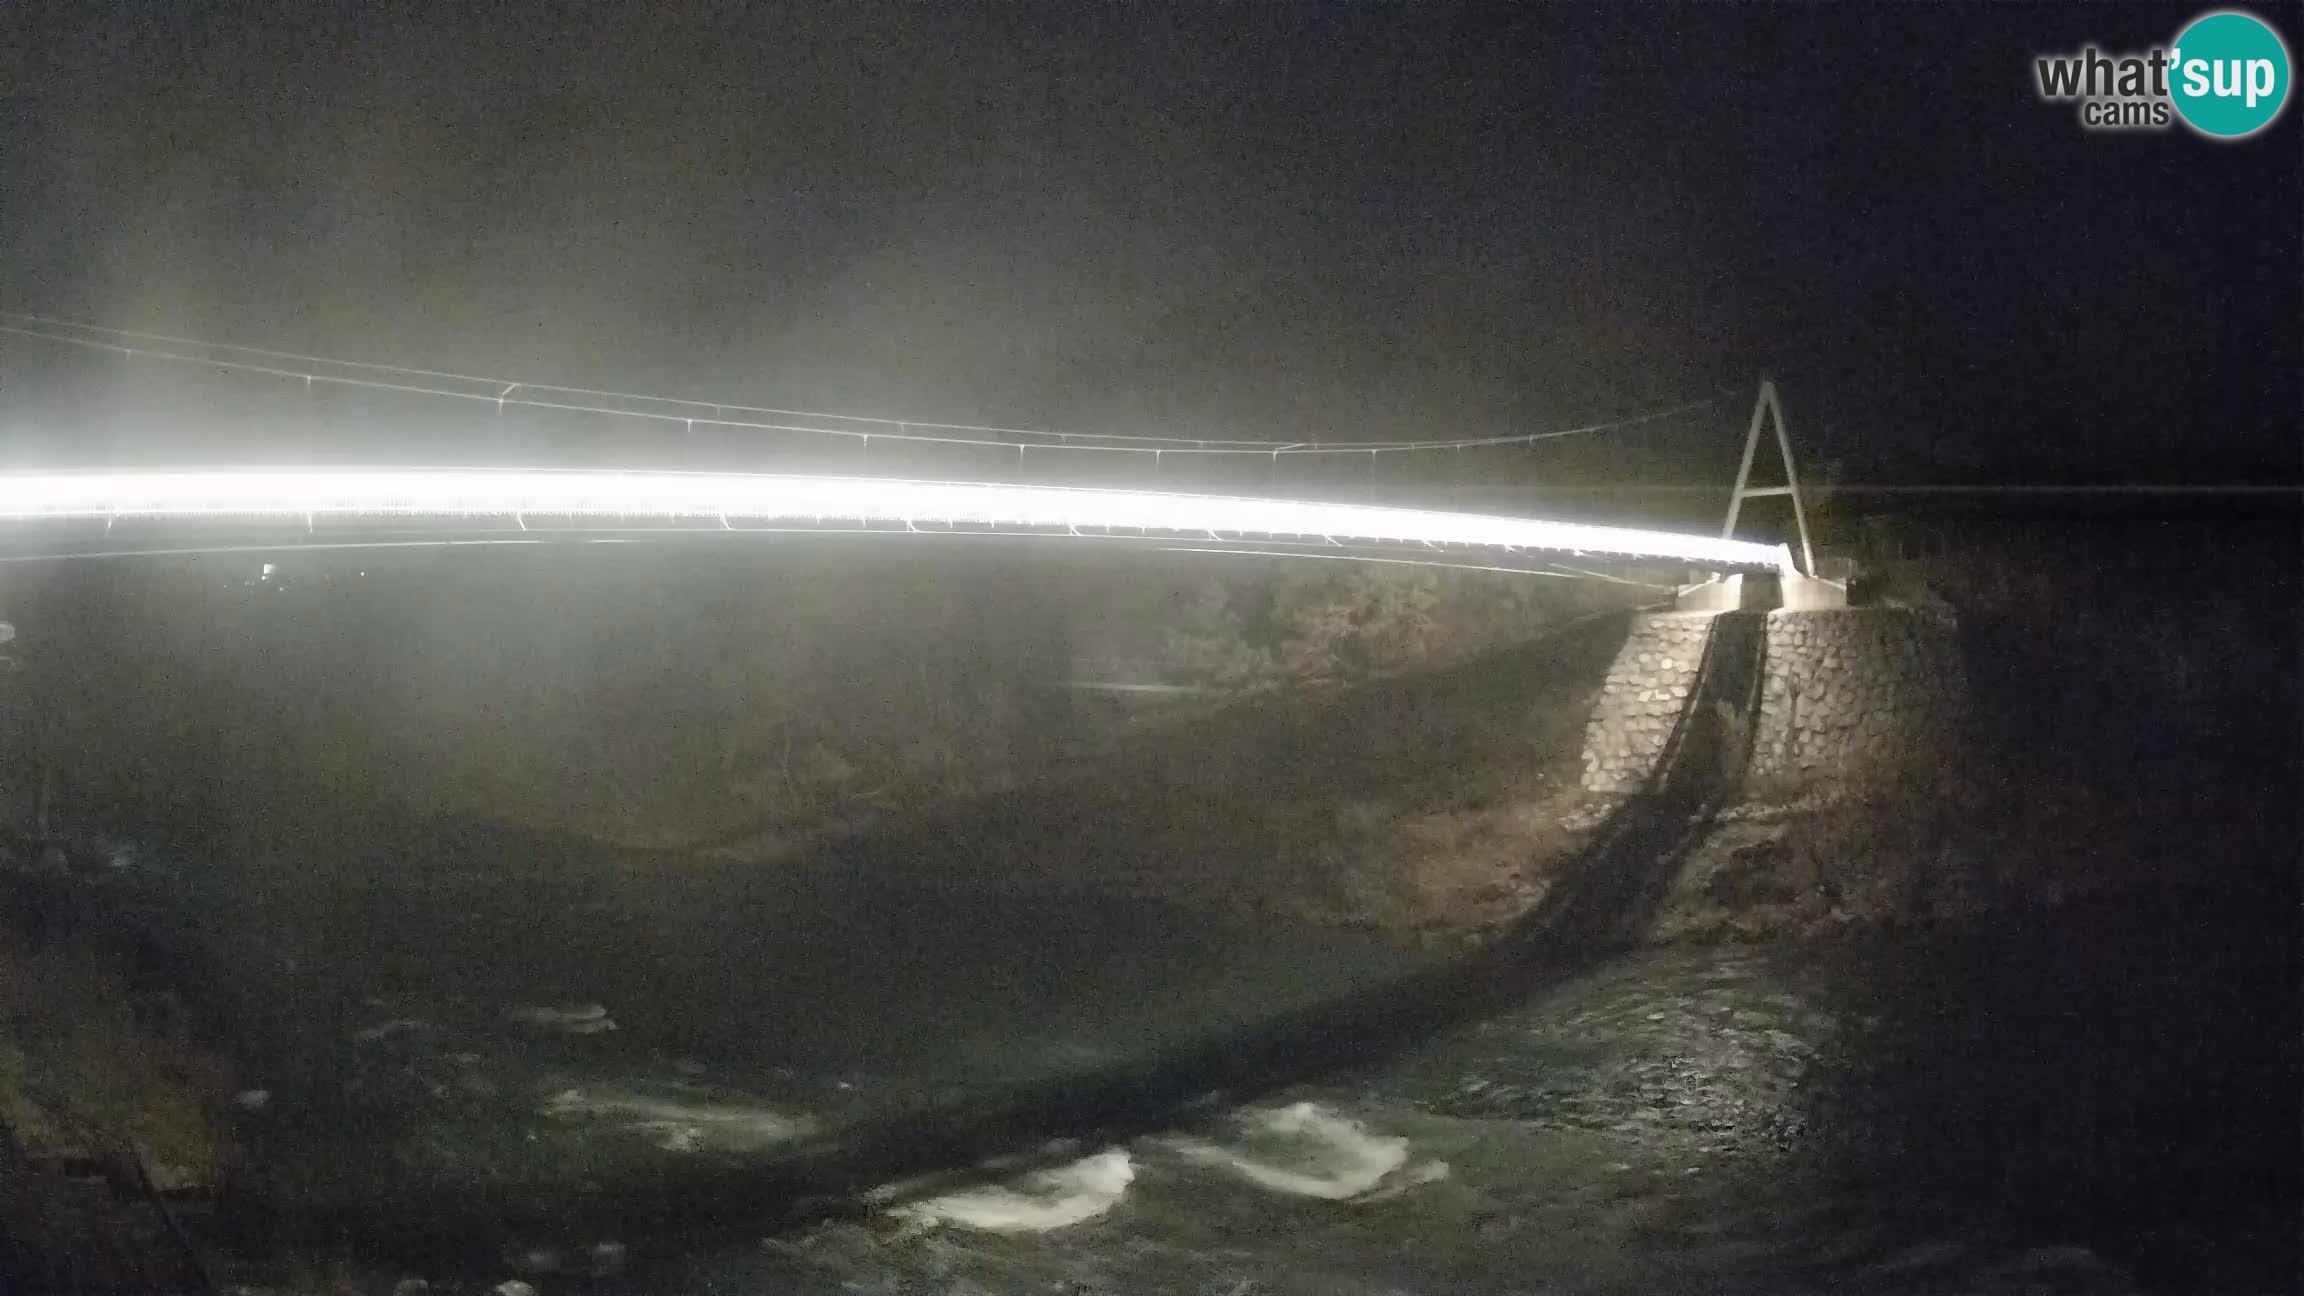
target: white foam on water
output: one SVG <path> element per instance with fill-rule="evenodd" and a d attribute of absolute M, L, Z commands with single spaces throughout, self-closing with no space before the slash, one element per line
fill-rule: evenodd
<path fill-rule="evenodd" d="M 1070 1164 L 1022 1176 L 1012 1184 L 961 1191 L 894 1208 L 891 1215 L 922 1224 L 948 1224 L 1001 1233 L 1043 1232 L 1072 1226 L 1103 1215 L 1122 1199 L 1136 1174 L 1129 1153 L 1114 1148 Z"/>
<path fill-rule="evenodd" d="M 613 1089 L 569 1089 L 553 1096 L 542 1108 L 543 1115 L 559 1119 L 588 1118 L 619 1123 L 644 1133 L 667 1151 L 686 1152 L 710 1151 L 742 1153 L 765 1149 L 815 1132 L 815 1122 L 762 1107 L 736 1104 L 674 1101 Z"/>
<path fill-rule="evenodd" d="M 1281 1108 L 1241 1112 L 1237 1117 L 1246 1136 L 1238 1146 L 1183 1139 L 1174 1144 L 1185 1157 L 1199 1163 L 1221 1167 L 1254 1184 L 1284 1194 L 1342 1201 L 1370 1192 L 1409 1160 L 1409 1141 L 1403 1137 L 1372 1134 L 1358 1122 L 1305 1101 Z"/>

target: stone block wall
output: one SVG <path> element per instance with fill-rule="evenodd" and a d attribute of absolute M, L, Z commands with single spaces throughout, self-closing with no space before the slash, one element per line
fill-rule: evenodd
<path fill-rule="evenodd" d="M 1650 613 L 1634 618 L 1628 638 L 1612 664 L 1586 729 L 1582 786 L 1589 792 L 1626 795 L 1639 790 L 1653 771 L 1680 716 L 1695 683 L 1714 620 L 1712 613 Z"/>
<path fill-rule="evenodd" d="M 1955 625 L 1949 618 L 1901 608 L 1774 611 L 1767 616 L 1766 664 L 1749 774 L 1754 778 L 1799 781 L 1828 780 L 1868 768 L 1892 768 L 1951 756 L 1967 718 L 1968 694 Z"/>

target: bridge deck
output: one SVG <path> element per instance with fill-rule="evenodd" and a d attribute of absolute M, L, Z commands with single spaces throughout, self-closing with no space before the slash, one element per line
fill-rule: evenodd
<path fill-rule="evenodd" d="M 1560 553 L 1679 562 L 1718 571 L 1783 570 L 1790 564 L 1785 547 L 1670 532 L 1495 515 L 1271 498 L 882 478 L 713 473 L 351 469 L 0 474 L 0 521 L 12 523 L 0 546 L 19 556 L 91 551 L 91 540 L 122 540 L 120 526 L 245 535 L 254 543 L 318 537 L 323 526 L 344 540 L 378 536 L 436 540 L 504 533 L 593 536 L 674 531 L 880 530 L 1309 545 L 1499 553 Z"/>

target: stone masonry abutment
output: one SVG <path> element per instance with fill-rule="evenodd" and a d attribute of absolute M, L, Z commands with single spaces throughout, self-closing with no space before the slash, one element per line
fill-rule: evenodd
<path fill-rule="evenodd" d="M 1763 673 L 1754 714 L 1743 718 L 1752 733 L 1746 781 L 1777 786 L 1839 782 L 1871 770 L 1945 758 L 1955 750 L 1968 713 L 1968 694 L 1954 624 L 1948 617 L 1902 608 L 1774 610 L 1765 614 Z M 1705 649 L 1721 617 L 1716 612 L 1676 611 L 1637 615 L 1609 671 L 1586 728 L 1582 782 L 1586 791 L 1606 795 L 1631 795 L 1646 786 L 1692 696 Z"/>

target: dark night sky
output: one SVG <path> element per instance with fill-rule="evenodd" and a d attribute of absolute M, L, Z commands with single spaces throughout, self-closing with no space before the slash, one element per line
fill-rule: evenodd
<path fill-rule="evenodd" d="M 1770 370 L 1783 381 L 1803 436 L 1886 480 L 2298 480 L 2304 374 L 2304 106 L 2250 142 L 2088 134 L 2029 88 L 2034 52 L 2165 43 L 2192 7 L 1467 8 L 1412 6 L 568 6 L 549 21 L 519 6 L 88 4 L 11 5 L 0 290 L 11 308 L 373 359 L 861 413 L 1180 434 L 1422 436 L 1503 433 L 1671 403 Z M 2257 5 L 2300 47 L 2299 10 Z"/>

